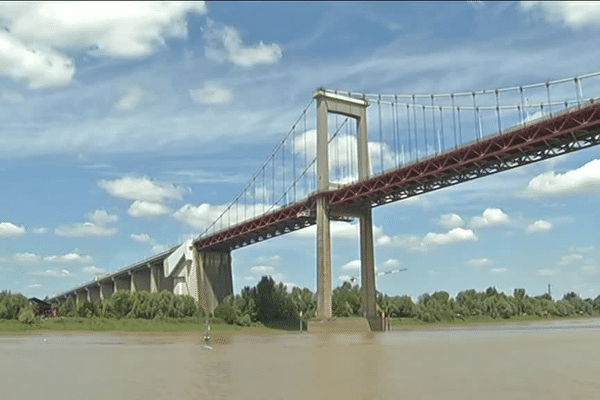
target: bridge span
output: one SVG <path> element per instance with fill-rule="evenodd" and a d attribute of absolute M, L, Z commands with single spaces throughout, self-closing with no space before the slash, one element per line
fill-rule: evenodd
<path fill-rule="evenodd" d="M 205 232 L 197 238 L 120 271 L 59 295 L 59 299 L 83 297 L 91 301 L 109 297 L 117 289 L 158 291 L 163 289 L 194 296 L 205 312 L 212 312 L 220 300 L 233 292 L 230 251 L 317 224 L 317 315 L 322 319 L 331 318 L 331 249 L 330 220 L 360 218 L 361 283 L 363 292 L 362 312 L 374 330 L 381 329 L 376 311 L 372 208 L 600 144 L 600 99 L 592 97 L 583 98 L 582 82 L 600 75 L 596 74 L 513 88 L 435 95 L 368 95 L 319 89 L 312 95 L 316 108 L 316 126 L 312 129 L 307 128 L 307 107 L 292 129 L 242 191 Z M 367 129 L 367 109 L 376 103 L 379 141 L 370 141 Z M 345 118 L 344 122 L 333 127 L 330 114 Z M 391 122 L 382 117 L 382 108 L 389 105 Z M 474 139 L 463 143 L 463 133 L 474 132 Z M 464 121 L 464 113 L 473 114 L 473 123 Z M 393 140 L 383 139 L 383 131 L 392 132 Z M 509 104 L 500 103 L 500 94 L 508 98 Z M 574 90 L 564 90 L 564 84 L 574 84 Z M 443 143 L 454 136 L 454 146 Z M 379 172 L 376 166 L 378 148 L 380 157 Z M 491 105 L 485 103 L 486 96 L 492 99 Z M 487 122 L 488 134 L 484 136 L 484 126 Z M 464 98 L 474 102 L 465 106 Z M 416 98 L 428 100 L 417 104 Z M 600 92 L 600 85 L 591 87 Z M 315 155 L 309 161 L 307 153 Z M 534 93 L 524 97 L 528 90 Z M 422 120 L 416 116 L 422 111 Z M 341 148 L 346 154 L 340 157 Z"/>

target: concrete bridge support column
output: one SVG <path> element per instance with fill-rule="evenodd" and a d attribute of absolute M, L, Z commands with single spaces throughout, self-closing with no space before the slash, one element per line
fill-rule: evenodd
<path fill-rule="evenodd" d="M 317 219 L 316 219 L 317 231 L 317 317 L 321 319 L 327 319 L 332 317 L 331 299 L 332 293 L 331 270 L 331 250 L 330 219 L 328 199 L 324 197 L 317 198 Z M 323 96 L 317 96 L 317 190 L 321 192 L 329 190 L 328 134 L 328 109 L 327 98 Z"/>
<path fill-rule="evenodd" d="M 118 291 L 119 290 L 125 290 L 129 291 L 131 290 L 130 283 L 130 276 L 126 274 L 120 276 L 112 278 L 114 283 L 114 292 Z"/>
<path fill-rule="evenodd" d="M 89 302 L 87 290 L 83 289 L 79 289 L 81 290 L 77 290 L 75 294 L 76 294 L 76 304 L 79 305 L 79 303 L 85 300 L 88 300 Z"/>
<path fill-rule="evenodd" d="M 369 174 L 368 143 L 367 131 L 366 110 L 369 105 L 368 100 L 345 96 L 319 89 L 312 96 L 317 102 L 317 192 L 325 192 L 330 190 L 328 148 L 328 113 L 338 114 L 353 118 L 357 121 L 357 131 L 358 141 L 357 145 L 359 177 L 360 180 L 367 179 Z M 332 293 L 331 270 L 330 204 L 327 197 L 317 198 L 317 316 L 321 319 L 327 319 L 332 317 L 331 300 Z M 370 207 L 368 213 L 360 213 L 371 222 Z M 372 239 L 372 226 L 370 230 Z"/>
<path fill-rule="evenodd" d="M 164 289 L 161 285 L 161 278 L 163 278 L 163 269 L 162 265 L 155 265 L 147 264 L 150 272 L 150 292 L 155 293 L 159 292 Z"/>
<path fill-rule="evenodd" d="M 151 285 L 150 270 L 146 268 L 142 268 L 134 271 L 130 271 L 131 279 L 131 293 L 138 291 L 150 291 Z"/>
<path fill-rule="evenodd" d="M 233 293 L 231 252 L 227 250 L 219 251 L 198 251 L 193 247 L 192 252 L 194 261 L 190 266 L 191 270 L 186 279 L 189 283 L 190 295 L 197 299 L 204 312 L 212 314 L 217 305 L 227 296 Z"/>
<path fill-rule="evenodd" d="M 100 300 L 100 289 L 99 284 L 95 285 L 92 285 L 88 287 L 86 287 L 86 289 L 88 293 L 88 300 L 93 303 L 98 303 Z"/>
<path fill-rule="evenodd" d="M 111 298 L 113 293 L 114 293 L 114 283 L 111 281 L 104 281 L 98 283 L 100 288 L 100 299 L 103 301 Z"/>
<path fill-rule="evenodd" d="M 361 266 L 362 302 L 362 315 L 368 319 L 371 330 L 376 331 L 382 330 L 381 321 L 376 312 L 376 295 L 375 272 L 374 247 L 372 220 L 372 210 L 369 203 L 362 210 L 359 217 L 360 221 L 360 244 Z"/>

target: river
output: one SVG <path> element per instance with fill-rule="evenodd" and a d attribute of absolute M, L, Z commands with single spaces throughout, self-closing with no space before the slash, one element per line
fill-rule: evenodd
<path fill-rule="evenodd" d="M 305 334 L 293 333 L 260 336 L 238 335 L 217 339 L 220 333 L 214 333 L 213 350 L 204 349 L 201 335 L 183 336 L 45 332 L 28 335 L 0 335 L 0 399 L 260 399 L 600 399 L 600 318 L 569 321 L 435 329 L 405 330 L 364 334 Z"/>

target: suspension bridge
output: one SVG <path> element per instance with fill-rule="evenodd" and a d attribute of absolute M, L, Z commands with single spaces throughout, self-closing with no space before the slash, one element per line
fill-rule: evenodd
<path fill-rule="evenodd" d="M 205 311 L 212 311 L 218 302 L 232 291 L 230 251 L 317 224 L 317 313 L 320 318 L 331 318 L 331 247 L 330 220 L 360 219 L 361 282 L 363 293 L 363 315 L 376 325 L 374 254 L 371 208 L 600 144 L 600 72 L 534 84 L 487 90 L 438 94 L 360 93 L 320 88 L 313 93 L 312 99 L 266 160 L 230 204 L 219 208 L 211 225 L 194 240 L 113 274 L 114 290 L 118 276 L 147 267 L 165 265 L 155 279 L 150 271 L 151 291 L 161 287 L 158 276 L 173 277 L 172 290 L 194 294 Z M 87 285 L 63 294 L 76 293 Z"/>

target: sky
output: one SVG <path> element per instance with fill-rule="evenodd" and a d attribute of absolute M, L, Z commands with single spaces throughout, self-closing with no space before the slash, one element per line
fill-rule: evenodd
<path fill-rule="evenodd" d="M 209 225 L 216 209 L 232 201 L 286 133 L 319 87 L 370 93 L 449 93 L 528 84 L 600 71 L 600 3 L 471 2 L 389 2 L 212 2 L 160 2 L 0 3 L 0 179 L 0 289 L 43 298 L 89 282 L 99 274 L 116 271 L 198 235 Z M 453 296 L 463 289 L 485 290 L 490 285 L 511 295 L 515 288 L 525 288 L 530 296 L 546 293 L 549 285 L 555 299 L 571 291 L 592 299 L 600 294 L 600 148 L 591 148 L 373 209 L 376 263 L 379 272 L 406 267 L 406 271 L 377 277 L 377 289 L 391 295 L 417 296 L 444 289 Z M 314 227 L 233 251 L 234 292 L 257 283 L 263 274 L 289 286 L 316 288 L 316 247 Z M 332 275 L 334 288 L 353 276 L 359 277 L 357 222 L 333 224 Z"/>

